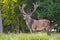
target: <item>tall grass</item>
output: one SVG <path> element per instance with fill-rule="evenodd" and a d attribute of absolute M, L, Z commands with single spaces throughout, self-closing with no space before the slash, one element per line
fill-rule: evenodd
<path fill-rule="evenodd" d="M 30 34 L 22 33 L 20 34 L 4 34 L 0 35 L 0 40 L 60 40 L 60 34 L 56 33 L 50 35 L 52 36 L 49 36 L 45 33 L 39 33 L 33 34 L 35 33 Z"/>

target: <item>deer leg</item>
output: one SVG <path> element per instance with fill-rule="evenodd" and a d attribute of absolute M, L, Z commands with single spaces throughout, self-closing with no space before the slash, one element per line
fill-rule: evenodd
<path fill-rule="evenodd" d="M 32 32 L 32 30 L 29 25 L 28 28 L 30 32 L 31 34 Z"/>
<path fill-rule="evenodd" d="M 47 27 L 46 30 L 47 34 L 50 35 L 51 35 L 50 30 L 49 32 L 49 27 Z"/>
<path fill-rule="evenodd" d="M 37 28 L 37 26 L 36 28 L 34 24 L 31 28 L 33 33 L 35 33 Z"/>

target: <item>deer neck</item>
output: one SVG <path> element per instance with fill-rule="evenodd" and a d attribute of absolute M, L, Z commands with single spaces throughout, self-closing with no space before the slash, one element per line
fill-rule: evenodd
<path fill-rule="evenodd" d="M 32 18 L 28 18 L 26 21 L 26 24 L 31 27 L 33 22 L 33 19 Z"/>

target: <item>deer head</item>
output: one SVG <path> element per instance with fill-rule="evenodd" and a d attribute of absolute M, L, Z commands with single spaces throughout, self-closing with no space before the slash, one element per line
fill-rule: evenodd
<path fill-rule="evenodd" d="M 35 9 L 31 12 L 29 14 L 24 11 L 24 9 L 26 5 L 27 4 L 23 4 L 22 7 L 20 5 L 19 8 L 21 13 L 23 13 L 24 19 L 25 20 L 29 18 L 31 18 L 32 12 L 33 14 L 36 10 L 38 6 L 37 2 L 34 4 L 33 2 L 34 8 Z"/>

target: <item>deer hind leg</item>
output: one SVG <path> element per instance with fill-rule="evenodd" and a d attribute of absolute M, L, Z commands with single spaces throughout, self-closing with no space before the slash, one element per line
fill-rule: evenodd
<path fill-rule="evenodd" d="M 46 31 L 48 35 L 51 35 L 50 30 L 49 32 L 50 27 L 46 27 Z"/>

